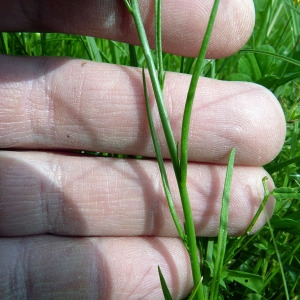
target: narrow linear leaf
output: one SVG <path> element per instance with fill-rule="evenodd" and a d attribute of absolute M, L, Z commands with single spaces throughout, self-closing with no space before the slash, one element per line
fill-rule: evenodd
<path fill-rule="evenodd" d="M 130 60 L 131 66 L 136 67 L 140 66 L 139 65 L 137 57 L 136 50 L 134 45 L 130 45 L 129 43 L 129 46 Z"/>
<path fill-rule="evenodd" d="M 230 74 L 227 78 L 227 80 L 232 81 L 238 81 L 251 82 L 253 81 L 251 77 L 247 74 L 241 73 L 234 73 Z"/>
<path fill-rule="evenodd" d="M 89 52 L 89 56 L 92 57 L 92 60 L 97 62 L 101 62 L 103 61 L 101 55 L 101 54 L 97 45 L 95 41 L 95 38 L 87 36 L 86 39 Z"/>
<path fill-rule="evenodd" d="M 188 299 L 189 300 L 193 300 L 195 296 L 198 291 L 198 288 L 199 290 L 201 283 L 202 285 L 202 279 L 201 277 L 197 285 L 195 286 L 194 287 Z"/>
<path fill-rule="evenodd" d="M 275 82 L 277 87 L 278 87 L 287 83 L 293 80 L 300 78 L 300 72 L 295 72 L 293 73 L 289 73 L 285 74 L 282 76 Z"/>
<path fill-rule="evenodd" d="M 297 213 L 292 214 L 287 217 L 285 217 L 281 218 L 280 216 L 276 215 L 272 217 L 271 221 L 270 221 L 273 228 L 276 228 L 296 235 L 300 235 L 300 212 L 295 212 Z"/>
<path fill-rule="evenodd" d="M 240 50 L 240 52 L 247 52 L 261 54 L 273 57 L 289 63 L 293 64 L 297 66 L 300 66 L 300 61 L 296 60 L 286 56 L 275 53 L 270 52 L 262 50 L 250 49 L 246 49 L 244 50 Z"/>
<path fill-rule="evenodd" d="M 263 286 L 263 280 L 261 276 L 254 274 L 240 271 L 230 270 L 225 270 L 227 271 L 223 271 L 222 275 L 228 280 L 232 280 L 237 282 L 250 289 L 255 292 L 259 292 L 260 290 Z"/>
<path fill-rule="evenodd" d="M 148 94 L 144 68 L 142 72 L 143 76 L 143 80 L 144 94 L 146 102 L 146 107 L 147 111 L 148 121 L 153 142 L 161 176 L 165 194 L 171 215 L 179 235 L 188 250 L 187 240 L 186 242 L 186 236 L 183 231 L 179 218 L 175 209 L 170 189 L 166 172 L 162 155 L 159 143 L 154 125 L 151 113 Z"/>
<path fill-rule="evenodd" d="M 165 300 L 173 300 L 172 296 L 169 290 L 163 275 L 159 266 L 158 265 L 158 269 L 160 280 L 161 285 L 163 292 Z"/>
<path fill-rule="evenodd" d="M 160 118 L 164 132 L 173 167 L 174 169 L 177 181 L 180 181 L 180 169 L 176 144 L 166 108 L 164 102 L 163 95 L 154 62 L 152 56 L 149 44 L 143 23 L 140 13 L 138 4 L 138 0 L 130 0 L 130 12 L 134 20 L 143 51 L 148 68 L 157 105 L 159 113 Z M 128 5 L 128 1 L 125 0 L 126 7 Z"/>
<path fill-rule="evenodd" d="M 272 195 L 278 200 L 287 199 L 295 199 L 300 200 L 300 187 L 292 188 L 286 187 L 282 187 L 280 188 L 276 188 L 272 191 Z"/>
<path fill-rule="evenodd" d="M 161 0 L 155 0 L 155 28 L 156 48 L 156 61 L 157 65 L 158 77 L 161 89 L 163 89 L 164 79 L 163 61 L 162 50 L 162 30 L 161 25 L 162 27 L 161 20 L 161 11 L 162 5 Z"/>
<path fill-rule="evenodd" d="M 300 11 L 298 11 L 294 5 L 292 5 L 290 1 L 284 0 L 285 4 L 291 8 L 292 11 L 293 9 L 293 12 L 299 15 L 300 15 Z"/>
<path fill-rule="evenodd" d="M 0 43 L 2 51 L 2 54 L 9 54 L 8 38 L 8 33 L 2 32 L 0 35 Z"/>
<path fill-rule="evenodd" d="M 131 0 L 130 5 L 131 11 L 137 30 L 147 64 L 159 113 L 169 150 L 170 155 L 177 181 L 182 202 L 184 216 L 185 230 L 185 235 L 182 235 L 183 240 L 186 237 L 191 264 L 194 285 L 200 284 L 195 296 L 198 299 L 204 299 L 203 288 L 201 281 L 201 273 L 199 263 L 199 255 L 196 240 L 195 228 L 189 198 L 186 182 L 188 155 L 188 135 L 190 120 L 192 104 L 194 97 L 198 79 L 202 69 L 203 62 L 217 12 L 220 0 L 215 0 L 213 6 L 207 28 L 199 55 L 199 59 L 192 76 L 191 84 L 187 98 L 187 103 L 183 119 L 184 127 L 181 139 L 181 149 L 185 153 L 180 155 L 183 162 L 179 161 L 177 147 L 164 103 L 162 89 L 161 81 L 158 77 L 157 71 L 154 64 L 147 37 L 139 9 L 137 0 Z M 163 184 L 168 199 L 169 191 L 168 184 L 166 178 L 163 174 L 163 159 L 158 158 L 159 163 Z M 151 115 L 149 106 L 148 109 L 148 117 Z M 179 224 L 175 225 L 179 228 Z"/>
<path fill-rule="evenodd" d="M 296 164 L 298 166 L 300 166 L 300 156 L 298 156 L 293 158 L 292 158 L 285 161 L 277 164 L 271 167 L 265 166 L 265 169 L 271 174 L 284 168 L 288 167 L 289 165 Z"/>
<path fill-rule="evenodd" d="M 283 266 L 279 249 L 278 250 L 276 239 L 274 235 L 273 229 L 270 222 L 269 218 L 267 216 L 267 220 L 269 229 L 272 239 L 272 240 L 276 254 L 282 278 L 282 281 L 284 288 L 286 299 L 288 300 L 290 299 L 289 294 L 287 283 Z"/>
<path fill-rule="evenodd" d="M 269 199 L 271 194 L 268 189 L 267 184 L 268 177 L 266 175 L 262 180 L 263 187 L 264 191 L 264 197 L 258 209 L 244 234 L 234 242 L 230 249 L 227 251 L 226 256 L 224 261 L 226 265 L 242 248 L 241 246 L 242 246 L 245 240 L 248 236 L 263 210 L 266 204 Z"/>
<path fill-rule="evenodd" d="M 198 81 L 201 74 L 204 63 L 204 61 L 208 46 L 211 34 L 214 26 L 214 22 L 216 17 L 220 0 L 215 0 L 212 8 L 208 24 L 206 30 L 199 53 L 196 61 L 195 66 L 189 88 L 185 105 L 182 123 L 181 142 L 181 151 L 180 162 L 181 178 L 182 182 L 186 182 L 187 171 L 188 159 L 188 148 L 189 132 L 190 124 L 192 109 L 196 91 Z"/>
<path fill-rule="evenodd" d="M 231 151 L 226 172 L 224 187 L 223 191 L 221 211 L 220 219 L 220 223 L 218 237 L 218 241 L 216 259 L 214 269 L 214 273 L 212 281 L 211 294 L 210 299 L 216 300 L 218 299 L 219 287 L 221 280 L 222 276 L 223 264 L 225 255 L 227 238 L 229 208 L 231 187 L 233 172 L 235 153 L 235 147 Z"/>
<path fill-rule="evenodd" d="M 27 52 L 26 47 L 20 40 L 20 39 L 17 33 L 14 32 L 13 34 L 15 38 L 16 43 L 18 44 L 23 53 L 21 54 L 23 55 L 30 56 L 30 53 Z M 25 34 L 21 33 L 22 36 L 25 36 L 23 35 Z M 28 44 L 28 48 L 30 48 L 29 46 Z"/>

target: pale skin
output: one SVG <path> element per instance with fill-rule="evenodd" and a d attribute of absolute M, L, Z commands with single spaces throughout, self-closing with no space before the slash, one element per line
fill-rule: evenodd
<path fill-rule="evenodd" d="M 9 57 L 2 54 L 0 58 L 0 147 L 4 149 L 0 153 L 0 298 L 35 299 L 161 299 L 162 295 L 157 270 L 160 266 L 175 299 L 180 299 L 190 291 L 192 284 L 188 255 L 178 238 L 165 201 L 159 173 L 155 160 L 114 159 L 89 157 L 71 154 L 69 149 L 77 149 L 141 155 L 155 157 L 148 128 L 140 69 L 62 58 Z M 190 161 L 188 181 L 197 234 L 204 236 L 213 236 L 217 234 L 220 203 L 226 163 L 230 149 L 236 147 L 236 164 L 233 181 L 229 221 L 229 234 L 238 235 L 246 230 L 263 197 L 262 178 L 268 176 L 268 186 L 271 191 L 274 185 L 270 177 L 261 166 L 272 160 L 281 149 L 285 136 L 285 122 L 283 113 L 275 97 L 264 88 L 248 83 L 223 82 L 201 78 L 195 100 L 190 135 Z M 121 1 L 70 1 L 66 6 L 60 1 L 23 1 L 11 0 L 0 3 L 0 31 L 53 31 L 104 37 L 131 43 L 137 42 L 134 26 Z M 164 51 L 192 57 L 197 55 L 212 1 L 163 1 L 163 23 Z M 222 0 L 208 55 L 213 58 L 227 56 L 239 50 L 250 36 L 254 25 L 254 10 L 252 1 Z M 164 95 L 175 137 L 179 140 L 182 114 L 190 77 L 186 75 L 169 73 L 166 78 Z M 143 17 L 151 37 L 153 13 L 148 1 L 139 1 Z M 253 230 L 258 230 L 272 214 L 275 201 L 271 198 Z M 171 164 L 166 162 L 176 205 L 180 215 L 180 200 L 176 193 L 176 183 L 171 171 Z M 163 137 L 152 94 L 150 94 L 156 127 L 163 142 Z M 163 154 L 167 158 L 167 150 L 163 145 Z"/>

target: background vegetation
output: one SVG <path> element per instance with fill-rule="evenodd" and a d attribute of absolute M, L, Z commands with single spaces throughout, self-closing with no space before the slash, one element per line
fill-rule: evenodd
<path fill-rule="evenodd" d="M 238 80 L 255 82 L 265 86 L 273 92 L 284 109 L 287 125 L 287 135 L 285 144 L 277 158 L 265 167 L 272 176 L 278 188 L 274 194 L 277 200 L 276 212 L 270 222 L 259 232 L 253 236 L 228 239 L 225 257 L 224 274 L 220 296 L 227 299 L 298 299 L 300 295 L 300 179 L 300 146 L 299 131 L 300 103 L 300 7 L 299 0 L 254 0 L 256 8 L 256 25 L 252 37 L 240 52 L 228 58 L 217 60 L 206 60 L 204 75 L 208 77 L 225 80 Z M 132 53 L 136 52 L 137 64 L 144 67 L 145 63 L 141 48 L 121 43 L 90 37 L 78 36 L 54 33 L 0 33 L 0 53 L 4 54 L 38 56 L 64 56 L 82 58 L 96 61 L 126 65 L 133 65 Z M 191 73 L 193 68 L 194 59 L 180 57 L 164 53 L 163 60 L 165 69 L 171 71 Z M 214 239 L 199 238 L 199 246 L 203 254 L 203 270 L 204 278 L 209 278 L 211 273 L 210 261 L 214 260 Z M 104 153 L 93 153 L 99 155 L 125 157 L 123 155 Z M 208 255 L 209 246 L 212 245 L 212 256 Z"/>

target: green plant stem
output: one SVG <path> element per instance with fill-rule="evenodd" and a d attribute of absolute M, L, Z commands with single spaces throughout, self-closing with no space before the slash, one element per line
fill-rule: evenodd
<path fill-rule="evenodd" d="M 157 75 L 155 65 L 152 58 L 151 53 L 150 47 L 148 42 L 146 34 L 140 14 L 137 0 L 132 0 L 130 3 L 131 5 L 129 10 L 131 13 L 135 22 L 137 31 L 145 57 L 147 64 L 149 73 L 151 80 L 154 93 L 156 100 L 161 121 L 165 136 L 169 151 L 175 174 L 178 181 L 180 180 L 180 168 L 178 159 L 177 148 L 171 127 L 166 109 L 164 103 L 162 91 L 160 87 L 160 83 Z M 125 1 L 126 5 L 128 4 L 128 1 Z"/>
<path fill-rule="evenodd" d="M 161 7 L 162 5 L 161 0 L 155 0 L 155 28 L 156 48 L 156 61 L 158 74 L 158 78 L 160 83 L 161 89 L 163 89 L 164 75 L 163 66 L 162 47 L 162 36 L 161 17 Z"/>
<path fill-rule="evenodd" d="M 166 172 L 160 148 L 153 121 L 150 108 L 149 101 L 148 93 L 146 83 L 145 72 L 143 68 L 143 79 L 144 93 L 146 101 L 146 105 L 148 120 L 149 125 L 153 143 L 155 150 L 156 156 L 158 163 L 162 180 L 163 185 L 169 208 L 174 223 L 180 237 L 186 248 L 188 246 L 187 244 L 186 235 L 185 235 L 179 220 L 179 218 L 175 209 L 170 189 Z"/>
<path fill-rule="evenodd" d="M 245 52 L 260 54 L 270 56 L 275 58 L 281 60 L 299 67 L 300 65 L 300 61 L 297 60 L 283 55 L 266 51 L 262 50 L 250 49 L 243 49 L 239 51 L 245 53 L 247 53 Z"/>
<path fill-rule="evenodd" d="M 194 285 L 198 285 L 198 284 L 201 279 L 201 275 L 199 257 L 199 253 L 196 240 L 195 228 L 189 199 L 188 190 L 185 182 L 181 182 L 179 186 L 179 190 L 182 203 L 183 210 L 185 223 L 185 231 L 187 238 L 189 249 L 188 248 L 190 258 L 193 277 Z M 204 299 L 203 286 L 202 284 L 199 284 L 198 289 L 196 293 L 196 299 Z"/>
<path fill-rule="evenodd" d="M 179 185 L 179 189 L 181 198 L 185 222 L 185 228 L 188 241 L 194 285 L 197 285 L 201 277 L 199 261 L 198 254 L 199 256 L 196 240 L 195 228 L 190 203 L 188 192 L 186 184 L 187 180 L 188 152 L 188 143 L 190 122 L 193 103 L 199 77 L 201 73 L 204 60 L 213 26 L 217 12 L 219 3 L 220 0 L 215 0 L 214 3 L 205 35 L 202 44 L 195 66 L 190 85 L 185 106 L 182 125 L 181 146 L 180 166 L 181 176 L 181 180 Z M 196 296 L 197 299 L 204 299 L 203 285 L 200 283 Z"/>
<path fill-rule="evenodd" d="M 263 210 L 271 194 L 268 190 L 268 188 L 266 182 L 269 179 L 265 176 L 262 180 L 262 182 L 264 190 L 264 198 L 260 206 L 244 234 L 243 234 L 240 238 L 236 239 L 231 248 L 227 251 L 226 256 L 224 260 L 224 264 L 227 264 L 233 257 L 235 255 L 240 251 L 241 246 L 244 242 L 244 241 L 249 235 L 259 217 Z"/>
<path fill-rule="evenodd" d="M 200 51 L 196 62 L 195 67 L 190 84 L 185 106 L 182 124 L 181 143 L 181 153 L 180 160 L 181 174 L 181 178 L 182 182 L 186 182 L 187 173 L 188 157 L 188 144 L 190 123 L 192 108 L 196 90 L 198 81 L 202 70 L 203 65 L 211 34 L 216 16 L 220 0 L 215 0 L 212 9 L 208 25 L 205 33 Z"/>
<path fill-rule="evenodd" d="M 208 45 L 219 3 L 220 0 L 215 0 L 212 10 L 210 18 L 195 68 L 189 90 L 186 106 L 184 111 L 183 124 L 181 143 L 181 159 L 179 164 L 177 149 L 163 100 L 162 91 L 162 79 L 157 74 L 151 54 L 149 45 L 140 14 L 137 0 L 125 1 L 125 2 L 134 19 L 147 64 L 161 120 L 168 146 L 174 170 L 178 184 L 184 214 L 185 226 L 185 232 L 187 237 L 188 247 L 188 251 L 190 256 L 194 285 L 198 287 L 196 294 L 196 299 L 204 299 L 203 289 L 203 285 L 198 283 L 201 282 L 201 276 L 199 260 L 199 254 L 196 241 L 196 237 L 194 224 L 187 187 L 187 174 L 188 152 L 188 135 L 193 101 L 197 85 L 198 79 L 202 70 L 205 55 Z M 162 74 L 162 60 L 159 54 L 157 56 L 159 74 Z M 161 35 L 156 39 L 157 50 L 161 50 Z M 156 31 L 160 30 L 160 23 L 157 15 L 156 24 Z M 156 13 L 160 10 L 159 2 L 156 0 Z"/>
<path fill-rule="evenodd" d="M 233 148 L 230 154 L 225 180 L 223 193 L 222 200 L 222 204 L 220 216 L 220 224 L 218 236 L 217 252 L 211 290 L 211 295 L 210 299 L 214 300 L 218 299 L 220 280 L 221 280 L 221 276 L 225 254 L 227 238 L 228 224 L 229 207 L 231 186 L 232 180 L 234 163 L 235 153 L 235 148 Z"/>
<path fill-rule="evenodd" d="M 132 0 L 130 10 L 135 22 L 138 33 L 146 60 L 157 104 L 160 117 L 164 131 L 173 165 L 174 170 L 179 187 L 181 199 L 186 199 L 182 201 L 185 220 L 185 226 L 187 237 L 188 247 L 187 249 L 190 256 L 194 285 L 197 286 L 201 279 L 199 260 L 199 255 L 197 247 L 194 225 L 186 186 L 186 182 L 181 182 L 180 177 L 181 173 L 178 159 L 177 148 L 173 135 L 172 129 L 169 122 L 163 99 L 161 87 L 151 54 L 147 38 L 142 21 L 139 11 L 137 0 Z M 196 299 L 204 299 L 202 284 L 200 284 L 196 294 Z"/>
<path fill-rule="evenodd" d="M 272 238 L 273 244 L 277 258 L 282 278 L 282 280 L 285 292 L 286 300 L 290 300 L 287 284 L 284 272 L 284 270 L 282 262 L 279 251 L 277 245 L 273 230 L 269 219 L 267 215 L 267 220 L 269 228 L 270 233 Z"/>

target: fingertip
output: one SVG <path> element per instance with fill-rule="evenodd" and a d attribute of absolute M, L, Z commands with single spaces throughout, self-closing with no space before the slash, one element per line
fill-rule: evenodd
<path fill-rule="evenodd" d="M 77 0 L 72 1 L 72 5 L 58 1 L 29 1 L 25 4 L 21 1 L 14 0 L 0 8 L 0 24 L 2 31 L 23 31 L 60 32 L 100 37 L 138 45 L 139 40 L 134 22 L 122 1 L 110 0 L 92 1 L 88 4 Z M 163 1 L 162 12 L 162 34 L 164 51 L 174 54 L 186 56 L 197 57 L 207 25 L 214 0 L 197 1 L 191 0 L 179 0 L 177 1 Z M 254 6 L 252 0 L 243 0 L 242 5 L 240 0 L 222 0 L 220 4 L 207 56 L 211 58 L 216 58 L 228 56 L 240 49 L 246 42 L 250 36 L 254 25 Z M 153 1 L 139 1 L 139 6 L 150 44 L 154 47 L 155 43 L 154 16 L 154 6 Z"/>
<path fill-rule="evenodd" d="M 207 57 L 214 58 L 226 57 L 235 53 L 242 48 L 251 36 L 255 22 L 255 8 L 252 0 L 243 1 L 241 6 L 241 1 L 237 0 L 231 1 L 220 1 L 219 10 L 211 38 L 210 44 L 207 53 Z"/>
<path fill-rule="evenodd" d="M 266 164 L 273 160 L 281 150 L 285 140 L 286 132 L 286 123 L 284 114 L 280 104 L 276 97 L 267 89 L 255 83 L 245 82 L 223 81 L 204 78 L 200 78 L 198 90 L 197 90 L 191 119 L 190 136 L 190 142 L 193 147 L 190 147 L 189 160 L 196 161 L 227 164 L 229 152 L 234 146 L 236 149 L 236 164 L 241 165 L 261 166 Z M 180 80 L 173 73 L 166 77 L 165 91 L 167 95 L 165 98 L 170 102 L 172 101 L 172 112 L 181 112 L 183 104 L 178 99 L 184 99 L 184 96 L 187 92 L 189 77 L 181 76 Z M 178 123 L 171 118 L 175 127 Z M 169 80 L 173 82 L 168 88 Z"/>
<path fill-rule="evenodd" d="M 284 114 L 281 106 L 277 98 L 267 89 L 262 86 L 255 84 L 250 84 L 252 87 L 252 93 L 251 97 L 252 101 L 249 100 L 248 107 L 249 116 L 247 121 L 251 124 L 253 130 L 253 139 L 249 141 L 248 148 L 251 152 L 251 146 L 256 156 L 256 165 L 264 165 L 270 162 L 278 155 L 282 148 L 286 137 L 286 123 Z M 250 160 L 248 164 L 252 164 Z"/>
<path fill-rule="evenodd" d="M 166 3 L 163 12 L 163 27 L 164 51 L 185 56 L 197 57 L 206 29 L 212 7 L 214 1 L 211 0 L 207 1 L 176 1 L 172 6 L 172 13 L 169 13 L 170 9 L 169 4 Z M 210 41 L 207 53 L 207 58 L 217 58 L 229 56 L 238 51 L 247 41 L 252 33 L 255 21 L 255 10 L 252 0 L 244 0 L 242 6 L 239 0 L 231 1 L 220 1 L 218 11 Z"/>
<path fill-rule="evenodd" d="M 231 204 L 229 216 L 228 233 L 231 236 L 239 236 L 245 233 L 250 234 L 254 234 L 260 230 L 271 218 L 273 214 L 275 206 L 275 198 L 264 190 L 264 183 L 270 193 L 275 187 L 273 180 L 269 174 L 262 168 L 250 167 L 241 167 L 234 171 L 235 177 L 233 180 Z M 245 180 L 248 184 L 242 184 Z M 255 218 L 257 219 L 252 225 L 252 223 Z"/>
<path fill-rule="evenodd" d="M 266 185 L 269 192 L 273 190 L 275 186 L 273 181 L 269 174 L 261 167 L 245 166 L 235 166 L 233 170 L 233 175 L 231 185 L 228 220 L 228 236 L 239 236 L 245 233 L 252 234 L 256 232 L 266 224 L 267 220 L 271 218 L 275 207 L 275 199 L 265 193 L 263 180 L 266 181 Z M 212 167 L 211 165 L 203 165 L 201 167 L 203 174 L 201 178 L 197 177 L 200 169 L 196 172 L 197 169 L 192 169 L 192 173 L 189 185 L 194 182 L 190 187 L 191 202 L 197 233 L 200 236 L 218 236 L 223 195 L 224 183 L 226 172 L 226 166 L 222 165 L 216 165 Z M 250 229 L 250 225 L 257 212 L 259 211 L 264 200 L 267 200 L 265 206 L 255 222 Z M 196 182 L 201 182 L 201 190 L 196 188 Z"/>

